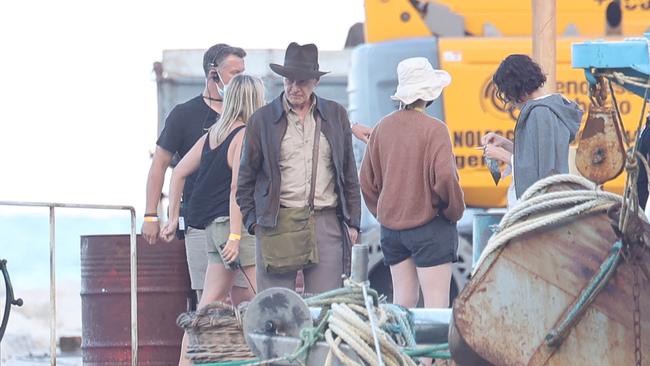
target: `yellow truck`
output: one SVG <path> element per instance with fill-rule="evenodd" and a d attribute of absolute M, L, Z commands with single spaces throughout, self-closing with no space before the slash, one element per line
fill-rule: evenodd
<path fill-rule="evenodd" d="M 406 0 L 366 0 L 366 44 L 358 46 L 353 52 L 349 77 L 349 109 L 352 120 L 372 125 L 396 107 L 387 97 L 396 85 L 396 65 L 403 58 L 419 56 L 427 57 L 435 67 L 444 69 L 452 75 L 452 83 L 444 92 L 440 102 L 431 106 L 429 111 L 448 124 L 467 205 L 471 207 L 492 208 L 505 206 L 505 192 L 509 183 L 509 178 L 495 186 L 484 164 L 479 148 L 481 136 L 490 131 L 496 131 L 512 138 L 516 115 L 495 98 L 490 80 L 500 61 L 512 53 L 532 54 L 532 43 L 529 35 L 531 28 L 531 1 L 511 0 L 495 1 L 469 0 L 411 1 Z M 626 1 L 618 3 L 623 21 L 611 23 L 606 10 L 616 1 L 592 0 L 557 0 L 557 33 L 573 35 L 559 37 L 557 41 L 557 91 L 576 102 L 586 111 L 589 101 L 587 83 L 581 70 L 571 68 L 571 44 L 592 36 L 605 34 L 608 28 L 618 27 L 623 34 L 642 34 L 650 28 L 650 1 Z M 642 102 L 620 87 L 615 87 L 622 117 L 629 131 L 635 130 Z M 449 36 L 432 34 L 429 23 L 443 23 L 435 19 L 454 15 L 464 22 L 463 33 L 479 36 Z M 604 187 L 621 194 L 624 181 L 623 175 Z M 458 27 L 450 27 L 449 33 L 458 33 Z M 490 32 L 502 36 L 483 36 Z M 634 136 L 626 136 L 631 141 Z"/>
<path fill-rule="evenodd" d="M 454 81 L 445 91 L 443 102 L 444 118 L 449 127 L 466 200 L 469 207 L 501 207 L 505 205 L 505 193 L 509 180 L 502 181 L 495 187 L 484 166 L 480 151 L 474 148 L 480 146 L 480 137 L 490 131 L 496 131 L 512 138 L 515 119 L 515 114 L 507 110 L 494 96 L 493 87 L 490 81 L 497 64 L 506 56 L 513 53 L 530 53 L 531 43 L 529 39 L 521 38 L 510 38 L 484 39 L 440 39 L 439 44 L 441 57 L 440 66 L 451 74 Z M 579 39 L 565 38 L 557 41 L 557 91 L 580 105 L 583 110 L 587 110 L 589 103 L 588 86 L 582 71 L 571 68 L 570 45 Z M 629 135 L 625 137 L 630 141 L 635 137 L 631 135 L 635 131 L 643 101 L 620 87 L 615 87 L 620 111 Z M 621 194 L 625 177 L 621 175 L 613 181 L 606 184 L 605 189 Z"/>
<path fill-rule="evenodd" d="M 352 50 L 348 80 L 348 111 L 352 120 L 372 127 L 385 115 L 396 109 L 397 105 L 389 99 L 397 84 L 396 68 L 399 61 L 409 57 L 427 57 L 434 67 L 444 69 L 452 75 L 452 84 L 445 89 L 442 97 L 428 108 L 428 112 L 447 123 L 468 210 L 459 224 L 460 238 L 459 261 L 454 267 L 452 289 L 461 289 L 471 266 L 471 232 L 473 215 L 478 212 L 505 207 L 509 177 L 495 185 L 479 151 L 481 136 L 492 131 L 513 138 L 517 111 L 509 111 L 495 97 L 491 78 L 499 63 L 510 53 L 532 54 L 531 26 L 532 20 L 531 1 L 511 0 L 492 1 L 466 0 L 417 1 L 409 0 L 366 0 L 365 44 L 358 45 Z M 578 103 L 585 110 L 589 107 L 588 86 L 582 71 L 571 68 L 571 44 L 600 35 L 613 34 L 639 35 L 650 29 L 650 1 L 557 0 L 557 91 Z M 371 246 L 371 283 L 386 295 L 391 292 L 389 270 L 381 264 L 378 225 L 368 211 L 364 210 L 362 221 L 362 241 Z M 618 103 L 628 133 L 627 140 L 632 141 L 642 104 L 641 99 L 619 87 L 615 87 Z M 621 194 L 623 189 L 624 175 L 604 185 L 606 189 Z M 355 148 L 359 163 L 366 148 L 363 143 L 357 142 Z"/>

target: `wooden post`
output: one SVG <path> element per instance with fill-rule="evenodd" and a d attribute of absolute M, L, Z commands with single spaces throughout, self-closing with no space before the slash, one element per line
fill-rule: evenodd
<path fill-rule="evenodd" d="M 556 91 L 556 0 L 532 0 L 533 24 L 532 36 L 533 58 L 540 66 L 544 74 L 546 74 L 547 80 L 544 88 L 546 93 L 552 93 Z"/>

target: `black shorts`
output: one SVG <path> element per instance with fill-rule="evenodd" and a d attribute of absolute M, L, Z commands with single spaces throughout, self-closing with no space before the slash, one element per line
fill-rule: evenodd
<path fill-rule="evenodd" d="M 441 215 L 438 215 L 431 221 L 421 226 L 410 229 L 398 230 L 394 230 L 381 226 L 381 247 L 384 258 L 384 263 L 389 266 L 397 264 L 412 256 L 416 267 L 429 267 L 447 263 L 457 262 L 458 234 L 456 224 L 451 222 Z"/>

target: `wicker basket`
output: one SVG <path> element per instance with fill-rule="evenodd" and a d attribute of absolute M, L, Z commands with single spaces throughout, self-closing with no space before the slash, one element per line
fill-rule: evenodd
<path fill-rule="evenodd" d="M 245 341 L 241 324 L 242 315 L 240 310 L 220 302 L 214 302 L 194 312 L 182 313 L 177 320 L 177 324 L 184 329 L 188 337 L 187 357 L 195 363 L 201 363 L 253 359 L 254 357 Z"/>

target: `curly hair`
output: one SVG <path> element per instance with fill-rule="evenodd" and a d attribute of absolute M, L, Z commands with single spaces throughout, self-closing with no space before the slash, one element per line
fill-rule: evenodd
<path fill-rule="evenodd" d="M 520 103 L 524 101 L 526 97 L 539 88 L 546 82 L 546 77 L 542 72 L 540 66 L 532 60 L 529 56 L 520 54 L 513 54 L 504 59 L 499 66 L 492 79 L 493 82 L 496 87 L 496 94 L 497 98 L 505 103 Z"/>

